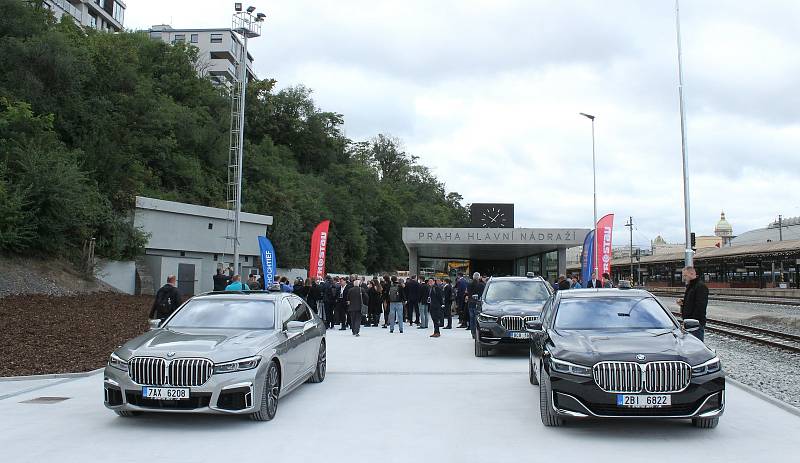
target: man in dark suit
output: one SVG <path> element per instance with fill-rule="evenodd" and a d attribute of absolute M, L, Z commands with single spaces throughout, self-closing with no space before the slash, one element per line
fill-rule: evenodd
<path fill-rule="evenodd" d="M 445 302 L 443 290 L 440 286 L 436 285 L 433 278 L 429 278 L 427 282 L 429 288 L 428 299 L 427 297 L 429 311 L 434 324 L 434 333 L 430 336 L 436 338 L 440 337 L 440 333 L 439 329 L 442 324 L 444 313 L 443 314 Z"/>
<path fill-rule="evenodd" d="M 587 288 L 602 288 L 603 286 L 602 282 L 601 281 L 597 279 L 597 273 L 593 270 L 591 274 L 591 279 L 587 282 L 586 287 Z"/>
<path fill-rule="evenodd" d="M 346 284 L 345 280 L 342 278 L 335 283 L 334 287 L 335 307 L 337 322 L 341 323 L 341 327 L 340 330 L 346 330 L 347 317 Z"/>
<path fill-rule="evenodd" d="M 214 291 L 224 291 L 226 286 L 230 283 L 230 278 L 224 274 L 223 269 L 219 267 L 216 274 L 213 278 Z"/>
<path fill-rule="evenodd" d="M 421 288 L 420 282 L 418 283 L 416 275 L 412 275 L 406 283 L 407 301 L 407 320 L 411 326 L 413 323 L 420 324 L 420 314 L 419 307 Z"/>
<path fill-rule="evenodd" d="M 706 318 L 708 299 L 708 288 L 698 276 L 694 267 L 685 267 L 682 272 L 683 279 L 686 283 L 686 288 L 684 298 L 677 301 L 681 308 L 681 315 L 683 319 L 695 319 L 699 321 L 701 327 L 697 330 L 691 333 L 704 342 L 704 330 L 706 323 Z"/>
<path fill-rule="evenodd" d="M 357 279 L 352 282 L 352 285 L 346 293 L 347 305 L 347 312 L 349 317 L 352 333 L 356 337 L 360 337 L 360 330 L 362 314 L 362 305 L 366 305 L 361 286 L 360 285 L 360 280 Z"/>
<path fill-rule="evenodd" d="M 452 281 L 448 278 L 444 280 L 445 284 L 443 288 L 444 298 L 444 318 L 442 324 L 443 324 L 444 320 L 447 320 L 447 326 L 443 329 L 452 329 L 452 307 L 454 292 L 451 282 Z"/>

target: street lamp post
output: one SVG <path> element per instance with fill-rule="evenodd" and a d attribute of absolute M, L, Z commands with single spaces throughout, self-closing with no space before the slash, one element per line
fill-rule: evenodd
<path fill-rule="evenodd" d="M 595 244 L 597 241 L 597 206 L 596 183 L 596 167 L 595 144 L 595 125 L 594 127 L 595 116 L 584 113 L 579 114 L 591 120 L 592 138 L 592 157 L 593 179 L 593 222 L 592 229 L 594 230 L 595 236 L 594 234 Z M 596 258 L 593 258 L 594 267 L 594 271 L 598 278 L 600 277 L 598 270 L 598 263 Z M 595 257 L 596 255 L 596 248 L 595 250 Z"/>
<path fill-rule="evenodd" d="M 245 102 L 247 82 L 248 47 L 248 39 L 260 36 L 260 24 L 264 19 L 266 15 L 262 13 L 253 14 L 257 8 L 250 6 L 243 12 L 241 3 L 236 3 L 232 21 L 232 30 L 242 37 L 241 56 L 239 60 L 239 112 L 237 116 L 239 120 L 237 164 L 236 169 L 236 181 L 234 229 L 233 243 L 234 251 L 234 260 L 233 265 L 235 274 L 241 274 L 240 263 L 240 244 L 242 175 L 243 171 L 244 128 L 245 114 Z"/>
<path fill-rule="evenodd" d="M 680 25 L 679 0 L 675 0 L 676 27 L 677 43 L 678 71 L 679 85 L 678 83 L 680 115 L 681 139 L 684 198 L 685 241 L 685 267 L 693 266 L 693 252 L 691 248 L 691 234 L 690 209 L 688 161 L 685 106 L 683 90 L 683 79 L 682 56 Z"/>

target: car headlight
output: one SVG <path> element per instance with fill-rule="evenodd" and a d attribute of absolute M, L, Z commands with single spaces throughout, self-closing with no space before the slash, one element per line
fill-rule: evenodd
<path fill-rule="evenodd" d="M 254 356 L 252 357 L 245 358 L 223 363 L 215 364 L 213 368 L 213 373 L 218 374 L 234 372 L 247 370 L 255 368 L 259 365 L 261 358 L 260 356 Z"/>
<path fill-rule="evenodd" d="M 109 358 L 108 362 L 108 366 L 115 368 L 122 371 L 127 372 L 128 370 L 128 362 L 124 360 L 118 356 L 116 354 L 112 353 Z"/>
<path fill-rule="evenodd" d="M 700 376 L 713 373 L 720 371 L 721 367 L 721 363 L 719 357 L 715 357 L 710 360 L 701 364 L 692 367 L 692 376 Z"/>
<path fill-rule="evenodd" d="M 592 368 L 567 362 L 551 357 L 550 362 L 551 368 L 555 371 L 561 373 L 570 374 L 580 376 L 591 377 L 592 373 Z"/>
<path fill-rule="evenodd" d="M 483 313 L 482 312 L 478 314 L 478 317 L 479 321 L 484 322 L 497 322 L 499 319 L 499 317 Z"/>

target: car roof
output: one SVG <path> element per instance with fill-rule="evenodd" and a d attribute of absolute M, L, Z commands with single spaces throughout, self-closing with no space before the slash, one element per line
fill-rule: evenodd
<path fill-rule="evenodd" d="M 271 291 L 255 290 L 257 291 L 213 291 L 196 295 L 192 299 L 226 299 L 235 298 L 259 300 L 275 300 L 292 295 L 292 293 Z"/>
<path fill-rule="evenodd" d="M 563 299 L 581 298 L 618 297 L 654 297 L 651 293 L 645 290 L 635 289 L 601 288 L 586 288 L 588 289 L 559 290 L 557 294 Z"/>
<path fill-rule="evenodd" d="M 545 282 L 544 278 L 537 276 L 533 277 L 515 276 L 506 276 L 502 277 L 491 277 L 489 282 L 498 281 L 534 281 Z"/>

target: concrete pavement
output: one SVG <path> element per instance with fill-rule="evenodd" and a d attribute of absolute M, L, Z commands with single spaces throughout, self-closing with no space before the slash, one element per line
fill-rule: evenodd
<path fill-rule="evenodd" d="M 102 374 L 56 381 L 28 393 L 23 387 L 0 402 L 0 452 L 4 461 L 23 462 L 58 461 L 62 462 L 123 461 L 197 462 L 236 461 L 406 462 L 549 461 L 588 459 L 593 462 L 658 461 L 704 462 L 795 461 L 800 432 L 800 418 L 734 386 L 728 387 L 728 406 L 718 428 L 711 430 L 694 429 L 687 421 L 592 421 L 572 423 L 562 428 L 544 428 L 538 413 L 538 389 L 528 383 L 526 356 L 507 355 L 474 358 L 470 334 L 464 330 L 445 330 L 439 339 L 428 338 L 430 331 L 406 327 L 404 335 L 379 328 L 363 328 L 361 338 L 352 337 L 348 331 L 329 331 L 328 376 L 323 384 L 306 384 L 282 400 L 275 420 L 261 424 L 238 417 L 152 414 L 130 419 L 119 418 L 102 405 Z M 69 399 L 47 404 L 21 403 L 39 397 L 60 397 Z"/>

